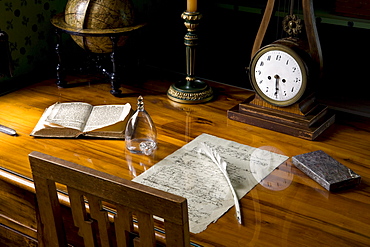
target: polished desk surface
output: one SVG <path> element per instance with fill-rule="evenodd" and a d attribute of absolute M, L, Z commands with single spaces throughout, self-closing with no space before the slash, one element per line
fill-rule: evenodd
<path fill-rule="evenodd" d="M 72 82 L 70 88 L 57 88 L 53 80 L 47 80 L 0 97 L 0 123 L 15 129 L 19 135 L 15 137 L 0 133 L 0 166 L 24 176 L 32 178 L 27 155 L 33 151 L 38 151 L 128 179 L 133 178 L 201 134 L 206 133 L 254 147 L 267 149 L 291 157 L 300 154 L 318 150 L 324 151 L 363 177 L 359 187 L 331 194 L 299 170 L 289 161 L 271 174 L 240 200 L 243 218 L 243 225 L 239 225 L 235 218 L 235 211 L 233 207 L 215 223 L 211 223 L 205 231 L 191 236 L 193 242 L 207 246 L 240 246 L 255 245 L 298 246 L 302 245 L 317 246 L 365 246 L 370 244 L 370 119 L 342 114 L 338 114 L 336 123 L 314 141 L 305 140 L 237 122 L 227 118 L 227 110 L 242 102 L 251 92 L 238 88 L 210 82 L 216 95 L 213 101 L 195 105 L 174 103 L 166 97 L 166 92 L 171 82 L 166 80 L 154 79 L 132 85 L 123 85 L 123 98 L 115 98 L 109 93 L 110 85 L 103 83 L 89 83 L 88 78 L 68 77 L 68 81 Z M 29 135 L 39 119 L 45 108 L 56 102 L 84 101 L 94 105 L 130 103 L 136 109 L 136 98 L 141 94 L 144 98 L 146 110 L 150 113 L 158 131 L 158 149 L 151 157 L 128 153 L 125 149 L 123 140 L 82 139 L 50 139 L 34 138 Z"/>

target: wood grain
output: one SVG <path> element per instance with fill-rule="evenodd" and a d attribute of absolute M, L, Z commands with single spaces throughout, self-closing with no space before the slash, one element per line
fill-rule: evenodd
<path fill-rule="evenodd" d="M 169 226 L 175 228 L 168 231 L 164 230 L 166 234 L 166 246 L 185 247 L 190 246 L 187 200 L 185 198 L 106 173 L 38 152 L 32 152 L 29 156 L 36 193 L 38 209 L 36 213 L 40 215 L 38 231 L 38 239 L 45 246 L 63 247 L 67 245 L 67 237 L 64 225 L 57 193 L 56 183 L 67 185 L 74 225 L 79 229 L 79 234 L 84 240 L 85 246 L 122 246 L 130 246 L 130 238 L 126 238 L 127 233 L 120 229 L 127 229 L 127 224 L 133 225 L 129 228 L 134 228 L 133 223 L 133 215 L 125 213 L 117 216 L 122 219 L 113 222 L 114 227 L 110 223 L 108 210 L 104 210 L 104 205 L 108 203 L 121 210 L 123 206 L 127 212 L 134 211 L 137 221 L 140 246 L 155 246 L 156 242 L 153 216 L 161 217 L 165 222 L 169 222 Z M 118 238 L 121 242 L 115 240 L 120 234 L 123 239 Z M 119 229 L 116 233 L 113 229 Z"/>
<path fill-rule="evenodd" d="M 204 232 L 190 236 L 193 242 L 206 246 L 245 246 L 250 245 L 265 246 L 274 245 L 283 246 L 318 245 L 333 246 L 369 246 L 370 239 L 370 119 L 357 116 L 337 114 L 337 122 L 314 141 L 309 141 L 227 119 L 227 110 L 237 105 L 253 94 L 251 92 L 240 88 L 209 82 L 215 92 L 215 99 L 205 104 L 185 105 L 170 101 L 166 95 L 169 86 L 176 81 L 150 75 L 152 79 L 123 85 L 124 98 L 116 98 L 109 94 L 110 84 L 97 82 L 91 83 L 88 77 L 67 77 L 71 88 L 58 89 L 53 80 L 47 80 L 0 97 L 0 123 L 16 130 L 20 136 L 14 137 L 0 133 L 0 166 L 11 170 L 23 176 L 31 178 L 31 172 L 28 160 L 28 154 L 35 150 L 127 179 L 131 179 L 149 168 L 202 133 L 207 133 L 254 147 L 267 148 L 291 157 L 300 154 L 318 150 L 322 150 L 363 177 L 358 187 L 337 193 L 330 193 L 300 171 L 289 161 L 274 172 L 248 193 L 240 202 L 244 224 L 239 226 L 235 220 L 235 212 L 233 207 L 215 223 L 210 224 Z M 84 101 L 94 105 L 105 104 L 122 104 L 128 102 L 135 108 L 136 100 L 140 94 L 144 97 L 146 109 L 156 125 L 158 133 L 158 149 L 151 157 L 132 154 L 126 151 L 122 140 L 85 139 L 39 139 L 29 136 L 45 108 L 56 102 Z M 19 213 L 15 199 L 0 197 L 0 205 L 10 203 L 8 217 L 15 217 Z M 26 218 L 16 220 L 25 225 L 35 225 Z M 22 182 L 11 179 L 13 183 L 22 188 Z"/>

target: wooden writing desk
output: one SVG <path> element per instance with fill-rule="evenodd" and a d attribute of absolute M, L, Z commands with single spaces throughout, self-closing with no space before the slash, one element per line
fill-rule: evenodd
<path fill-rule="evenodd" d="M 281 153 L 290 157 L 296 155 L 321 149 L 363 177 L 359 187 L 338 193 L 329 193 L 295 167 L 290 160 L 275 171 L 253 189 L 240 201 L 244 225 L 239 225 L 235 218 L 235 211 L 233 207 L 215 223 L 210 224 L 204 232 L 192 236 L 192 241 L 205 246 L 246 246 L 250 245 L 265 246 L 308 246 L 365 246 L 370 244 L 370 119 L 353 116 L 339 115 L 335 124 L 315 141 L 309 141 L 229 120 L 226 111 L 241 102 L 251 93 L 243 89 L 209 82 L 216 94 L 214 101 L 205 104 L 188 105 L 171 102 L 166 95 L 167 88 L 174 82 L 156 79 L 146 81 L 138 87 L 123 85 L 124 98 L 113 97 L 109 92 L 110 85 L 102 83 L 90 84 L 84 83 L 83 79 L 67 78 L 75 87 L 58 89 L 53 80 L 47 80 L 0 97 L 0 123 L 15 129 L 20 136 L 14 137 L 0 133 L 0 213 L 0 243 L 4 243 L 8 246 L 36 246 L 36 221 L 32 183 L 26 179 L 32 177 L 27 155 L 32 151 L 38 151 L 128 179 L 135 177 L 200 134 L 207 133 L 254 147 L 259 147 Z M 131 154 L 125 150 L 123 140 L 79 139 L 37 139 L 29 136 L 45 108 L 56 102 L 83 101 L 94 105 L 124 103 L 129 102 L 136 109 L 136 99 L 139 94 L 144 96 L 146 109 L 152 117 L 158 131 L 159 148 L 152 157 Z"/>

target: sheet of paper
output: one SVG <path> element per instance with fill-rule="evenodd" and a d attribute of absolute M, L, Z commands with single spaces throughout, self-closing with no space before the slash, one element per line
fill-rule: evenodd
<path fill-rule="evenodd" d="M 241 198 L 278 166 L 289 158 L 288 157 L 220 138 L 206 134 L 202 134 L 189 143 L 165 158 L 137 177 L 133 179 L 133 181 L 181 196 L 187 198 L 189 215 L 190 231 L 193 233 L 198 233 L 206 229 L 209 224 L 215 221 L 231 208 L 234 204 L 233 196 L 225 178 L 217 166 L 212 160 L 200 152 L 200 143 L 205 142 L 214 149 L 218 151 L 223 159 L 228 163 L 227 170 L 232 184 L 239 198 Z M 238 224 L 236 218 L 234 224 Z"/>

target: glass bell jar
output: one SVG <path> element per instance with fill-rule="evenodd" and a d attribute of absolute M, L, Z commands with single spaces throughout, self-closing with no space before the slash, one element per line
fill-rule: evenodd
<path fill-rule="evenodd" d="M 126 147 L 130 152 L 135 153 L 149 155 L 157 148 L 157 132 L 154 124 L 150 116 L 144 108 L 144 101 L 142 96 L 139 96 L 137 102 L 137 109 L 131 117 L 128 122 L 126 128 L 125 135 L 125 139 Z"/>

